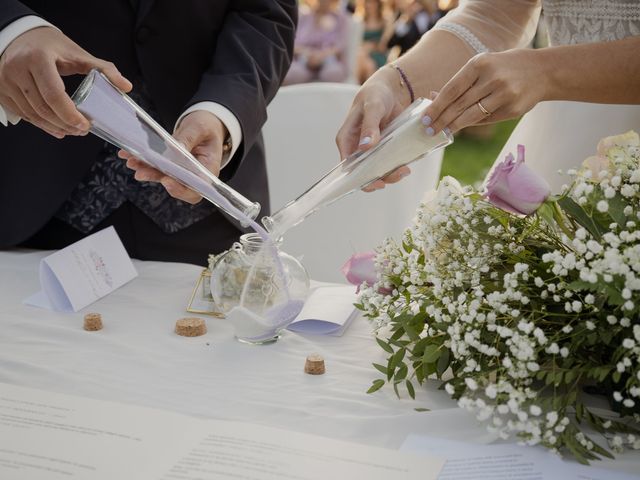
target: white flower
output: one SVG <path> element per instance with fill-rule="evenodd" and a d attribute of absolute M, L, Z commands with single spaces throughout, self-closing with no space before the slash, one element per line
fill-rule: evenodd
<path fill-rule="evenodd" d="M 477 382 L 472 378 L 468 377 L 464 379 L 467 386 L 470 390 L 475 391 L 478 387 Z"/>
<path fill-rule="evenodd" d="M 547 347 L 546 352 L 550 354 L 558 354 L 560 351 L 560 349 L 557 343 L 553 343 Z"/>
<path fill-rule="evenodd" d="M 597 203 L 596 207 L 598 211 L 604 213 L 608 211 L 609 207 L 609 205 L 607 201 L 606 200 L 602 200 Z"/>
<path fill-rule="evenodd" d="M 497 396 L 497 390 L 495 384 L 491 384 L 486 387 L 485 392 L 486 396 L 491 399 L 495 399 Z"/>
<path fill-rule="evenodd" d="M 634 348 L 635 344 L 634 340 L 629 338 L 627 338 L 623 340 L 622 345 L 625 349 L 630 349 Z"/>

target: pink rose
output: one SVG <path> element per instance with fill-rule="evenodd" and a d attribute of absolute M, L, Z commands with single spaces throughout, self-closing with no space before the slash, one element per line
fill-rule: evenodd
<path fill-rule="evenodd" d="M 511 153 L 504 161 L 494 167 L 486 186 L 486 196 L 489 201 L 499 208 L 518 214 L 528 215 L 536 211 L 551 193 L 550 185 L 540 176 L 524 165 L 524 145 L 518 145 L 518 157 L 516 161 Z"/>
<path fill-rule="evenodd" d="M 348 259 L 346 263 L 342 266 L 341 270 L 349 283 L 359 286 L 364 282 L 371 286 L 378 280 L 377 273 L 375 267 L 374 260 L 376 256 L 376 252 L 368 252 L 364 253 L 357 253 Z"/>
<path fill-rule="evenodd" d="M 341 270 L 349 283 L 358 286 L 358 291 L 362 283 L 372 286 L 378 281 L 378 277 L 374 261 L 376 257 L 376 252 L 368 252 L 364 253 L 357 253 L 348 259 L 346 263 L 342 266 Z M 384 295 L 392 294 L 393 289 L 380 286 L 377 292 Z"/>

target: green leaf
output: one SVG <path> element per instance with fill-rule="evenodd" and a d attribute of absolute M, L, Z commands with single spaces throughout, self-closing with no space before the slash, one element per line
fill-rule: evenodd
<path fill-rule="evenodd" d="M 375 392 L 381 388 L 385 383 L 385 381 L 381 379 L 378 379 L 373 381 L 372 385 L 367 391 L 368 395 Z"/>
<path fill-rule="evenodd" d="M 566 212 L 580 225 L 586 229 L 598 242 L 601 238 L 602 234 L 598 225 L 590 215 L 579 205 L 569 197 L 564 197 L 558 200 L 558 203 L 562 208 Z"/>
<path fill-rule="evenodd" d="M 395 393 L 398 398 L 400 398 L 400 394 L 398 388 L 398 384 L 396 381 L 393 385 L 393 388 Z"/>
<path fill-rule="evenodd" d="M 410 380 L 406 380 L 405 384 L 409 394 L 412 399 L 415 399 L 415 390 Z"/>
<path fill-rule="evenodd" d="M 538 209 L 535 213 L 545 222 L 552 228 L 556 228 L 557 226 L 554 220 L 554 209 L 548 202 L 544 202 Z"/>
<path fill-rule="evenodd" d="M 434 344 L 430 344 L 426 346 L 423 356 L 423 362 L 428 364 L 436 362 L 439 358 L 441 354 L 439 349 L 439 345 Z"/>
<path fill-rule="evenodd" d="M 442 351 L 437 363 L 436 368 L 436 372 L 439 378 L 442 376 L 449 366 L 450 360 L 450 350 L 446 348 L 442 350 Z"/>
<path fill-rule="evenodd" d="M 420 407 L 418 408 L 413 409 L 417 412 L 427 412 L 431 411 L 431 410 L 427 408 Z"/>
<path fill-rule="evenodd" d="M 404 358 L 404 357 L 406 350 L 404 349 L 400 349 L 396 351 L 396 352 L 393 356 L 389 365 L 389 369 L 391 370 L 395 370 L 400 364 Z"/>
<path fill-rule="evenodd" d="M 376 340 L 382 349 L 388 353 L 392 354 L 395 352 L 394 351 L 390 345 L 386 342 L 378 337 L 376 337 Z"/>
<path fill-rule="evenodd" d="M 380 372 L 385 375 L 387 375 L 387 369 L 385 366 L 375 363 L 373 363 L 374 368 L 375 368 Z"/>
<path fill-rule="evenodd" d="M 586 465 L 590 464 L 589 463 L 584 454 L 585 452 L 584 448 L 573 438 L 572 434 L 568 434 L 564 436 L 566 446 L 571 452 L 579 463 Z"/>
<path fill-rule="evenodd" d="M 616 370 L 612 375 L 612 379 L 614 383 L 619 383 L 621 378 L 621 372 L 620 372 Z"/>
<path fill-rule="evenodd" d="M 394 376 L 394 381 L 399 381 L 404 380 L 407 376 L 408 372 L 408 368 L 406 364 L 402 364 L 397 371 Z"/>
<path fill-rule="evenodd" d="M 595 442 L 592 442 L 594 446 L 593 449 L 595 452 L 610 459 L 615 459 L 614 455 L 606 449 L 602 447 Z"/>
<path fill-rule="evenodd" d="M 624 210 L 627 204 L 621 195 L 617 194 L 615 197 L 607 200 L 609 205 L 607 213 L 620 227 L 625 228 L 626 226 L 626 217 L 624 214 Z"/>

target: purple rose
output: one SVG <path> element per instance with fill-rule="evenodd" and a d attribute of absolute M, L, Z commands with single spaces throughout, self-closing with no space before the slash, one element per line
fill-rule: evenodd
<path fill-rule="evenodd" d="M 546 180 L 524 165 L 524 145 L 518 145 L 518 157 L 516 161 L 511 153 L 504 161 L 494 167 L 486 186 L 486 196 L 489 201 L 499 208 L 518 214 L 528 215 L 536 211 L 552 192 Z"/>
<path fill-rule="evenodd" d="M 341 270 L 349 283 L 359 286 L 364 282 L 371 286 L 378 280 L 377 273 L 375 267 L 374 260 L 376 256 L 376 252 L 368 252 L 364 253 L 357 253 L 348 259 L 346 263 L 342 266 Z"/>

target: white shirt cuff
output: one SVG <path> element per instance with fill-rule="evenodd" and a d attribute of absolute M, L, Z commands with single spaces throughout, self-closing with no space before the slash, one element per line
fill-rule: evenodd
<path fill-rule="evenodd" d="M 199 110 L 207 111 L 218 117 L 228 130 L 232 143 L 232 148 L 230 153 L 225 162 L 221 165 L 221 169 L 225 167 L 234 155 L 242 141 L 242 133 L 239 121 L 233 113 L 225 107 L 217 103 L 206 101 L 197 103 L 188 108 L 178 119 L 175 125 L 176 128 L 184 117 L 190 113 Z"/>
<path fill-rule="evenodd" d="M 53 25 L 40 17 L 34 15 L 30 15 L 19 18 L 0 31 L 0 57 L 6 49 L 17 37 L 30 30 L 41 27 L 47 26 L 55 28 Z M 7 127 L 9 123 L 15 125 L 20 121 L 20 117 L 4 108 L 0 104 L 0 123 Z"/>

